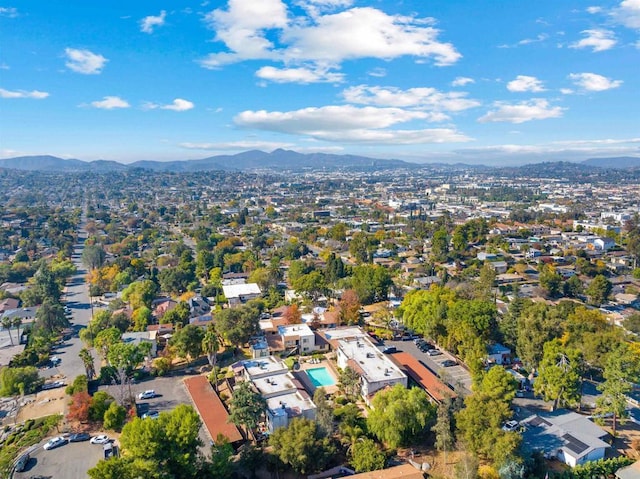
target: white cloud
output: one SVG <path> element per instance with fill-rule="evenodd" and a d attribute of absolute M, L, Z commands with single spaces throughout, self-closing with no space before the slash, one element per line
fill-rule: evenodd
<path fill-rule="evenodd" d="M 614 47 L 617 42 L 613 32 L 609 30 L 599 29 L 591 29 L 580 32 L 583 34 L 584 38 L 569 45 L 570 48 L 578 49 L 587 48 L 592 48 L 592 52 L 598 52 L 608 50 Z"/>
<path fill-rule="evenodd" d="M 621 2 L 619 6 L 613 9 L 611 13 L 614 19 L 619 23 L 631 29 L 640 29 L 640 0 L 625 0 Z"/>
<path fill-rule="evenodd" d="M 574 90 L 573 90 L 569 88 L 561 88 L 560 91 L 563 95 L 569 95 L 575 93 Z"/>
<path fill-rule="evenodd" d="M 90 105 L 95 108 L 102 109 L 108 109 L 106 110 L 116 109 L 129 108 L 130 106 L 128 102 L 116 96 L 105 96 L 102 100 L 91 102 Z"/>
<path fill-rule="evenodd" d="M 586 11 L 591 14 L 595 14 L 600 13 L 603 11 L 602 7 L 598 6 L 591 6 L 586 8 Z"/>
<path fill-rule="evenodd" d="M 13 7 L 0 7 L 0 16 L 5 17 L 11 18 L 15 18 L 19 16 L 19 14 L 17 8 Z"/>
<path fill-rule="evenodd" d="M 568 76 L 581 90 L 593 92 L 604 91 L 611 89 L 617 88 L 622 85 L 623 81 L 619 80 L 615 80 L 593 73 L 573 73 Z"/>
<path fill-rule="evenodd" d="M 535 77 L 531 76 L 522 75 L 518 75 L 515 80 L 510 81 L 507 85 L 507 89 L 512 92 L 541 92 L 546 90 L 543 86 L 543 82 Z"/>
<path fill-rule="evenodd" d="M 475 83 L 475 80 L 471 78 L 467 77 L 458 77 L 453 80 L 451 84 L 453 87 L 464 86 L 468 84 L 472 84 Z"/>
<path fill-rule="evenodd" d="M 352 8 L 332 14 L 322 13 L 319 4 L 335 8 L 348 6 L 351 2 L 341 1 L 314 2 L 315 15 L 294 16 L 290 17 L 285 4 L 280 0 L 229 0 L 227 10 L 217 9 L 206 15 L 205 19 L 211 29 L 216 31 L 216 40 L 224 43 L 228 50 L 211 54 L 199 62 L 204 68 L 217 68 L 230 63 L 253 59 L 266 59 L 283 61 L 289 69 L 294 63 L 303 64 L 314 63 L 323 68 L 336 67 L 345 60 L 363 58 L 376 58 L 388 60 L 403 56 L 412 56 L 422 58 L 432 58 L 437 65 L 451 65 L 461 57 L 452 44 L 438 41 L 439 30 L 432 27 L 433 19 L 409 16 L 389 15 L 372 7 Z"/>
<path fill-rule="evenodd" d="M 190 101 L 178 98 L 175 98 L 172 103 L 163 105 L 149 102 L 143 104 L 143 109 L 151 110 L 152 109 L 159 109 L 175 111 L 187 111 L 192 109 L 196 106 Z"/>
<path fill-rule="evenodd" d="M 166 11 L 162 10 L 158 16 L 148 16 L 143 18 L 140 22 L 140 30 L 145 33 L 151 34 L 156 27 L 163 26 L 165 23 L 166 15 Z"/>
<path fill-rule="evenodd" d="M 477 120 L 482 123 L 491 122 L 509 122 L 517 124 L 533 120 L 539 120 L 553 118 L 558 118 L 562 116 L 564 109 L 558 106 L 552 107 L 547 100 L 541 99 L 534 99 L 514 104 L 504 102 L 494 102 L 495 109 L 486 113 L 486 114 Z"/>
<path fill-rule="evenodd" d="M 404 110 L 399 108 L 380 108 L 368 107 L 360 108 L 349 105 L 343 106 L 328 106 L 317 108 L 311 107 L 289 112 L 243 111 L 233 119 L 238 126 L 296 135 L 305 135 L 317 140 L 377 144 L 419 144 L 470 141 L 468 137 L 450 128 L 407 130 L 393 130 L 388 128 L 399 123 L 428 118 L 428 113 Z"/>
<path fill-rule="evenodd" d="M 21 90 L 16 90 L 12 91 L 0 88 L 0 98 L 11 99 L 19 98 L 36 99 L 44 99 L 48 97 L 49 93 L 36 90 L 29 91 Z"/>
<path fill-rule="evenodd" d="M 377 67 L 367 72 L 369 76 L 381 78 L 386 76 L 387 75 L 387 71 L 385 68 Z"/>
<path fill-rule="evenodd" d="M 393 87 L 384 87 L 361 85 L 345 89 L 342 94 L 347 102 L 382 107 L 407 108 L 423 111 L 429 115 L 423 119 L 430 121 L 443 121 L 450 118 L 443 112 L 457 112 L 476 107 L 480 105 L 479 101 L 467 98 L 467 92 L 441 92 L 434 88 L 414 88 L 403 90 Z"/>
<path fill-rule="evenodd" d="M 539 34 L 534 38 L 526 38 L 518 42 L 518 45 L 524 45 L 543 42 L 545 40 L 549 38 L 548 34 L 544 33 L 540 34 Z"/>
<path fill-rule="evenodd" d="M 232 142 L 220 142 L 200 143 L 184 142 L 179 144 L 180 147 L 187 149 L 222 151 L 227 150 L 250 150 L 254 149 L 263 150 L 272 150 L 280 148 L 286 149 L 292 147 L 293 143 L 260 141 L 236 141 Z"/>
<path fill-rule="evenodd" d="M 65 51 L 67 58 L 66 66 L 73 71 L 83 74 L 99 74 L 108 60 L 104 56 L 97 54 L 85 49 L 80 49 L 66 48 Z"/>
<path fill-rule="evenodd" d="M 341 73 L 337 73 L 314 69 L 304 68 L 283 68 L 281 69 L 270 66 L 266 66 L 261 68 L 256 72 L 256 76 L 262 79 L 280 83 L 299 83 L 303 84 L 327 82 L 338 83 L 344 81 L 344 75 Z"/>

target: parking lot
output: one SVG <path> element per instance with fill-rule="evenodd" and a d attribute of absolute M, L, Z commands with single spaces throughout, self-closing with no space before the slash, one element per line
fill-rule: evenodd
<path fill-rule="evenodd" d="M 395 346 L 397 350 L 407 352 L 419 360 L 433 372 L 439 375 L 443 380 L 456 389 L 462 388 L 465 396 L 470 394 L 472 382 L 471 375 L 464 367 L 458 364 L 454 366 L 444 367 L 443 364 L 446 361 L 457 361 L 454 357 L 445 351 L 441 350 L 443 354 L 436 356 L 430 356 L 418 348 L 413 341 L 384 341 L 385 346 Z"/>
<path fill-rule="evenodd" d="M 87 470 L 95 466 L 99 460 L 103 458 L 103 449 L 102 445 L 94 445 L 87 442 L 68 443 L 57 448 L 49 450 L 43 450 L 42 445 L 47 441 L 45 440 L 30 454 L 31 458 L 27 464 L 27 468 L 22 472 L 13 474 L 15 479 L 29 478 L 33 476 L 43 476 L 49 478 L 84 479 L 87 477 Z"/>

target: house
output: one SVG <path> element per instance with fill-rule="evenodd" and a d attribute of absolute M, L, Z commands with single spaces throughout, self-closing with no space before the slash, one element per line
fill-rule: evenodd
<path fill-rule="evenodd" d="M 287 427 L 292 418 L 301 417 L 314 420 L 316 416 L 316 407 L 302 384 L 289 370 L 283 361 L 272 356 L 268 356 L 257 360 L 245 360 L 234 363 L 231 367 L 237 377 L 250 382 L 255 390 L 264 398 L 267 404 L 267 432 L 272 433 L 280 427 Z"/>
<path fill-rule="evenodd" d="M 398 383 L 408 387 L 408 377 L 391 359 L 377 348 L 361 328 L 353 327 L 351 328 L 337 328 L 324 331 L 324 338 L 332 345 L 336 352 L 337 366 L 343 369 L 349 367 L 361 375 L 361 394 L 368 403 L 376 392 L 386 387 L 391 387 Z"/>
<path fill-rule="evenodd" d="M 125 343 L 129 343 L 137 345 L 143 343 L 149 343 L 151 346 L 150 353 L 150 357 L 153 358 L 157 356 L 157 331 L 143 331 L 141 332 L 126 332 L 122 334 L 122 341 Z"/>
<path fill-rule="evenodd" d="M 284 325 L 278 326 L 278 333 L 281 337 L 285 350 L 297 349 L 299 354 L 309 353 L 316 350 L 315 339 L 315 334 L 307 324 L 296 324 L 294 325 Z"/>
<path fill-rule="evenodd" d="M 525 428 L 523 435 L 523 444 L 530 449 L 543 452 L 546 456 L 555 458 L 571 467 L 604 458 L 608 443 L 603 440 L 607 438 L 608 433 L 584 416 L 564 410 L 559 410 L 552 413 L 535 414 L 520 422 Z"/>
<path fill-rule="evenodd" d="M 603 251 L 607 251 L 615 247 L 615 242 L 612 238 L 606 237 L 598 237 L 593 241 L 593 245 L 596 250 Z"/>
<path fill-rule="evenodd" d="M 169 311 L 173 309 L 177 306 L 178 302 L 169 298 L 160 298 L 152 301 L 152 313 L 155 318 L 160 319 Z"/>
<path fill-rule="evenodd" d="M 490 265 L 494 270 L 497 274 L 503 274 L 507 272 L 508 266 L 507 262 L 505 261 L 493 261 L 489 263 Z"/>
<path fill-rule="evenodd" d="M 451 388 L 438 378 L 438 376 L 432 372 L 420 361 L 411 355 L 405 352 L 400 352 L 390 356 L 391 360 L 414 382 L 425 391 L 432 401 L 439 404 L 447 398 L 454 398 L 458 396 Z"/>
<path fill-rule="evenodd" d="M 499 343 L 495 343 L 488 346 L 488 350 L 487 361 L 494 364 L 501 365 L 510 363 L 511 357 L 511 350 Z"/>
<path fill-rule="evenodd" d="M 209 315 L 211 311 L 211 307 L 209 301 L 205 298 L 199 295 L 189 298 L 188 303 L 190 310 L 190 317 L 195 318 L 201 316 Z"/>
<path fill-rule="evenodd" d="M 227 300 L 230 307 L 234 307 L 239 306 L 253 299 L 260 297 L 261 291 L 259 287 L 256 283 L 247 283 L 243 284 L 222 285 L 224 295 Z"/>

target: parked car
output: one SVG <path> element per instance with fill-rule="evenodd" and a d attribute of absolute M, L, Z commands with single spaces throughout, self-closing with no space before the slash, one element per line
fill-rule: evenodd
<path fill-rule="evenodd" d="M 44 444 L 43 449 L 48 450 L 54 449 L 67 443 L 67 441 L 64 437 L 60 436 L 51 439 Z"/>
<path fill-rule="evenodd" d="M 18 472 L 23 472 L 26 468 L 30 460 L 30 456 L 27 452 L 19 457 L 15 464 L 15 471 Z"/>
<path fill-rule="evenodd" d="M 430 356 L 434 356 L 441 355 L 442 353 L 440 350 L 436 349 L 428 349 L 426 352 L 426 354 Z"/>
<path fill-rule="evenodd" d="M 138 394 L 138 399 L 150 399 L 156 397 L 156 393 L 155 390 L 147 390 Z"/>
<path fill-rule="evenodd" d="M 90 434 L 86 433 L 74 433 L 69 436 L 69 442 L 78 442 L 87 441 L 91 439 L 91 438 Z"/>
<path fill-rule="evenodd" d="M 51 363 L 55 366 L 59 365 L 61 363 L 61 359 L 60 358 L 56 356 L 51 356 L 50 359 Z"/>
<path fill-rule="evenodd" d="M 62 381 L 56 381 L 54 382 L 46 383 L 42 385 L 41 389 L 44 390 L 49 390 L 58 388 L 66 386 L 66 383 Z"/>
<path fill-rule="evenodd" d="M 457 365 L 457 363 L 456 361 L 447 359 L 448 360 L 443 361 L 441 365 L 443 366 L 441 367 L 451 367 Z"/>
<path fill-rule="evenodd" d="M 397 348 L 394 346 L 387 346 L 383 349 L 383 353 L 386 354 L 390 354 L 395 353 L 397 352 Z"/>
<path fill-rule="evenodd" d="M 106 444 L 110 442 L 110 440 L 108 436 L 103 434 L 104 435 L 98 435 L 91 438 L 90 441 L 91 444 Z"/>
<path fill-rule="evenodd" d="M 513 420 L 509 420 L 511 421 L 508 421 L 502 426 L 502 430 L 508 432 L 512 431 L 516 431 L 519 425 L 518 421 Z"/>
<path fill-rule="evenodd" d="M 145 413 L 141 416 L 144 419 L 148 418 L 153 419 L 157 419 L 159 416 L 159 412 L 157 411 L 149 411 Z"/>

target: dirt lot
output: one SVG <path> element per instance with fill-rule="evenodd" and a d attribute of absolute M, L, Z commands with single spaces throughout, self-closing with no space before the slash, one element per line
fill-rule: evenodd
<path fill-rule="evenodd" d="M 18 422 L 54 414 L 65 414 L 67 403 L 65 392 L 65 387 L 51 390 L 38 392 L 33 396 L 31 401 L 20 409 L 17 420 Z"/>

